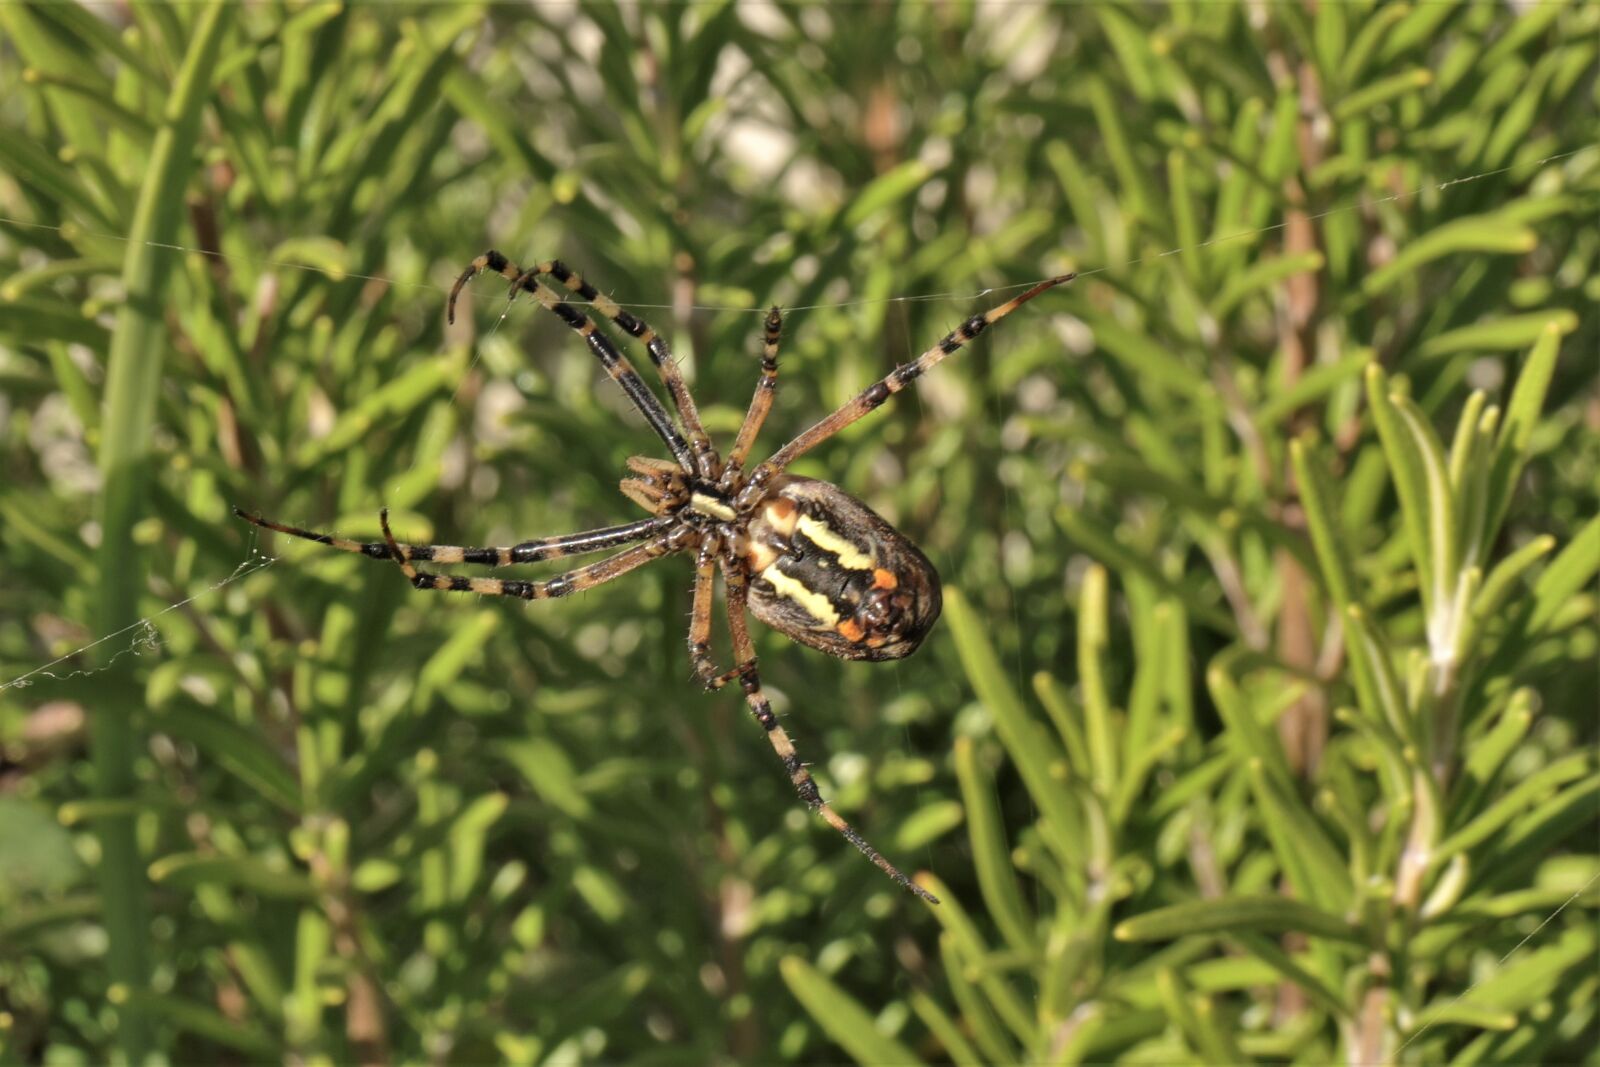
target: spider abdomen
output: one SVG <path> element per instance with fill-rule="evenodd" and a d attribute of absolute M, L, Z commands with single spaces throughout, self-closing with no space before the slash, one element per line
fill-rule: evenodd
<path fill-rule="evenodd" d="M 751 573 L 749 608 L 758 619 L 794 640 L 840 658 L 872 660 L 900 659 L 916 650 L 933 627 L 941 611 L 940 579 L 932 564 L 916 546 L 863 503 L 828 482 L 785 475 L 776 481 L 749 522 L 746 557 Z"/>

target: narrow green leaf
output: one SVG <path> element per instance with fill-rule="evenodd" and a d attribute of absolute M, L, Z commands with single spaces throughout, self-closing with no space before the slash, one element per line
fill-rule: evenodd
<path fill-rule="evenodd" d="M 910 852 L 924 848 L 961 825 L 965 817 L 963 806 L 955 800 L 937 800 L 920 806 L 903 820 L 896 832 L 894 840 L 897 851 Z"/>
<path fill-rule="evenodd" d="M 1336 1019 L 1347 1020 L 1351 1014 L 1350 1008 L 1330 986 L 1274 941 L 1260 934 L 1236 932 L 1228 935 L 1248 952 L 1302 989 L 1316 1003 Z"/>
<path fill-rule="evenodd" d="M 318 894 L 316 888 L 304 873 L 282 866 L 274 866 L 256 858 L 195 853 L 178 853 L 165 856 L 150 865 L 149 876 L 153 882 L 181 889 L 192 889 L 204 884 L 220 884 L 269 897 L 297 900 L 311 900 Z"/>
<path fill-rule="evenodd" d="M 1170 969 L 1164 969 L 1157 973 L 1156 984 L 1162 1004 L 1169 1019 L 1196 1052 L 1203 1063 L 1231 1064 L 1247 1062 L 1238 1049 L 1225 1039 L 1215 1026 L 1209 1012 L 1209 1002 L 1202 996 L 1195 994 L 1179 973 Z"/>
<path fill-rule="evenodd" d="M 332 932 L 330 924 L 318 908 L 309 906 L 300 910 L 293 957 L 294 973 L 293 987 L 284 1009 L 287 1037 L 292 1046 L 309 1043 L 319 1031 L 323 1005 L 319 979 L 332 944 Z"/>
<path fill-rule="evenodd" d="M 88 189 L 79 175 L 30 138 L 9 136 L 0 138 L 0 169 L 18 183 L 37 192 L 41 196 L 84 215 L 92 228 L 102 231 L 116 233 L 124 228 L 124 223 L 111 217 L 101 203 Z"/>
<path fill-rule="evenodd" d="M 326 436 L 302 443 L 292 460 L 297 467 L 310 468 L 326 458 L 351 447 L 368 436 L 374 428 L 414 411 L 437 393 L 445 389 L 458 373 L 457 359 L 430 358 L 411 366 L 395 378 L 360 399 L 357 403 L 340 414 Z"/>
<path fill-rule="evenodd" d="M 942 901 L 941 906 L 931 910 L 945 931 L 941 944 L 947 941 L 954 958 L 961 959 L 960 972 L 983 993 L 984 1015 L 997 1015 L 1024 1042 L 1031 1042 L 1034 1024 L 1024 1001 L 1004 975 L 994 968 L 982 968 L 981 962 L 993 956 L 971 917 L 965 911 L 951 890 L 931 874 L 923 873 L 916 878 L 918 883 Z M 962 1004 L 968 1019 L 972 1018 L 970 1007 L 963 999 Z M 954 975 L 951 975 L 952 989 L 961 997 Z"/>
<path fill-rule="evenodd" d="M 1425 494 L 1421 521 L 1425 523 L 1430 563 L 1429 573 L 1434 583 L 1432 598 L 1423 598 L 1430 604 L 1428 625 L 1431 639 L 1435 638 L 1435 628 L 1447 625 L 1442 617 L 1460 618 L 1464 606 L 1456 603 L 1456 586 L 1461 568 L 1459 531 L 1456 524 L 1456 511 L 1447 462 L 1442 444 L 1420 409 L 1407 396 L 1391 393 L 1390 400 L 1404 430 L 1409 435 L 1412 454 L 1421 459 L 1421 468 L 1424 476 Z"/>
<path fill-rule="evenodd" d="M 1496 842 L 1498 869 L 1484 872 L 1486 885 L 1497 888 L 1537 857 L 1542 857 L 1581 827 L 1592 823 L 1600 813 L 1600 775 L 1589 775 L 1514 821 Z"/>
<path fill-rule="evenodd" d="M 945 609 L 961 663 L 977 695 L 993 716 L 997 733 L 1041 812 L 1040 829 L 1064 863 L 1077 864 L 1083 860 L 1082 845 L 1072 830 L 1080 824 L 1074 802 L 1064 783 L 1068 770 L 1064 756 L 1039 723 L 1032 719 L 1011 687 L 982 626 L 963 595 L 957 590 L 945 591 Z"/>
<path fill-rule="evenodd" d="M 1267 143 L 1262 145 L 1260 159 L 1261 175 L 1269 185 L 1277 186 L 1300 166 L 1300 94 L 1292 83 L 1279 83 L 1272 107 L 1272 129 L 1267 135 Z M 1322 266 L 1322 257 L 1317 255 L 1317 266 L 1310 269 L 1316 270 Z"/>
<path fill-rule="evenodd" d="M 1148 580 L 1164 593 L 1180 601 L 1188 612 L 1220 633 L 1235 637 L 1237 628 L 1231 617 L 1192 586 L 1175 580 L 1166 574 L 1145 555 L 1133 551 L 1121 543 L 1115 534 L 1086 513 L 1064 506 L 1057 509 L 1056 520 L 1070 540 L 1096 559 L 1120 573 L 1133 573 Z"/>
<path fill-rule="evenodd" d="M 1333 912 L 1341 913 L 1348 909 L 1354 891 L 1348 871 L 1337 849 L 1311 810 L 1297 795 L 1280 787 L 1260 763 L 1252 763 L 1250 770 L 1254 792 L 1260 806 L 1261 820 L 1275 851 L 1301 896 Z"/>
<path fill-rule="evenodd" d="M 111 22 L 100 17 L 85 5 L 69 4 L 43 4 L 29 9 L 40 18 L 56 23 L 66 38 L 78 43 L 85 53 L 93 52 L 115 56 L 119 62 L 153 85 L 167 91 L 171 88 L 170 75 L 157 72 L 150 62 L 150 55 L 141 49 L 129 46 Z"/>
<path fill-rule="evenodd" d="M 1197 289 L 1205 289 L 1205 266 L 1201 248 L 1203 237 L 1198 218 L 1198 208 L 1191 183 L 1188 153 L 1180 149 L 1174 149 L 1168 153 L 1167 162 L 1168 182 L 1178 255 L 1189 278 Z"/>
<path fill-rule="evenodd" d="M 273 750 L 262 737 L 213 711 L 176 704 L 150 719 L 151 728 L 196 745 L 206 759 L 212 759 L 263 797 L 289 813 L 298 814 L 302 809 L 301 786 L 284 757 Z"/>
<path fill-rule="evenodd" d="M 910 196 L 934 174 L 933 170 L 920 160 L 908 160 L 869 182 L 845 210 L 843 216 L 843 225 L 848 228 L 856 227 L 880 211 Z"/>
<path fill-rule="evenodd" d="M 147 148 L 155 133 L 148 121 L 118 104 L 108 95 L 104 84 L 89 84 L 75 78 L 29 69 L 23 73 L 24 84 L 48 87 L 81 103 L 85 114 L 108 123 L 142 147 Z"/>
<path fill-rule="evenodd" d="M 207 1041 L 245 1054 L 253 1060 L 266 1061 L 279 1059 L 284 1051 L 280 1043 L 270 1034 L 258 1026 L 224 1015 L 216 1010 L 176 994 L 158 993 L 131 987 L 118 987 L 124 1004 L 133 1004 L 153 1019 L 163 1022 L 181 1032 L 192 1034 Z"/>
<path fill-rule="evenodd" d="M 1490 785 L 1497 777 L 1506 759 L 1525 736 L 1533 721 L 1533 691 L 1525 688 L 1514 692 L 1495 724 L 1481 740 L 1467 746 L 1467 755 L 1458 789 L 1460 794 L 1452 806 L 1455 811 L 1474 812 Z"/>
<path fill-rule="evenodd" d="M 541 737 L 531 737 L 506 743 L 499 750 L 502 757 L 514 766 L 547 804 L 573 818 L 581 820 L 589 818 L 593 809 L 587 798 L 577 789 L 575 769 L 566 751 L 549 740 Z"/>
<path fill-rule="evenodd" d="M 1549 996 L 1577 973 L 1592 974 L 1595 946 L 1594 923 L 1577 923 L 1560 932 L 1554 943 L 1540 948 L 1531 943 L 1510 956 L 1505 963 L 1475 985 L 1459 1003 L 1484 1012 L 1520 1012 L 1528 1010 Z M 1424 1012 L 1417 1015 L 1417 1025 L 1426 1024 L 1431 1016 Z M 1556 930 L 1547 927 L 1547 933 L 1554 935 Z"/>
<path fill-rule="evenodd" d="M 1016 1050 L 986 999 L 982 997 L 969 973 L 969 966 L 955 936 L 947 932 L 940 937 L 941 958 L 944 972 L 963 1019 L 980 1051 L 990 1064 L 1011 1063 L 1018 1061 Z M 941 899 L 950 899 L 942 894 Z"/>
<path fill-rule="evenodd" d="M 1443 24 L 1455 15 L 1459 9 L 1454 5 L 1419 4 L 1409 6 L 1402 4 L 1393 5 L 1402 15 L 1392 33 L 1386 35 L 1379 49 L 1380 61 L 1389 61 L 1412 49 L 1423 49 L 1434 43 Z"/>
<path fill-rule="evenodd" d="M 915 990 L 910 994 L 909 1002 L 913 1010 L 939 1043 L 950 1060 L 959 1067 L 983 1067 L 985 1061 L 967 1039 L 958 1022 L 950 1017 L 940 1005 L 928 995 L 919 990 Z"/>
<path fill-rule="evenodd" d="M 1120 941 L 1148 941 L 1240 932 L 1279 934 L 1296 931 L 1315 937 L 1360 944 L 1365 940 L 1363 933 L 1345 920 L 1314 906 L 1289 898 L 1274 896 L 1231 897 L 1214 900 L 1195 901 L 1154 910 L 1118 923 L 1112 934 Z"/>
<path fill-rule="evenodd" d="M 1433 80 L 1433 72 L 1427 68 L 1418 68 L 1382 77 L 1369 83 L 1335 103 L 1333 109 L 1335 117 L 1341 121 L 1356 117 L 1382 104 L 1388 103 L 1398 97 L 1430 85 Z"/>
<path fill-rule="evenodd" d="M 26 938 L 37 932 L 44 931 L 63 924 L 98 918 L 101 911 L 101 899 L 99 893 L 82 893 L 69 895 L 34 904 L 8 904 L 0 913 L 0 943 L 10 947 L 23 945 Z"/>
<path fill-rule="evenodd" d="M 1032 681 L 1035 694 L 1055 726 L 1064 746 L 1075 776 L 1087 780 L 1092 773 L 1087 744 L 1078 721 L 1077 712 L 1071 704 L 1060 681 L 1048 672 L 1041 671 L 1034 674 Z"/>
<path fill-rule="evenodd" d="M 1125 364 L 1131 371 L 1142 376 L 1142 383 L 1153 390 L 1168 391 L 1199 401 L 1210 403 L 1213 396 L 1211 384 L 1206 377 L 1158 342 L 1117 322 L 1108 315 L 1088 312 L 1081 316 L 1093 331 L 1096 343 L 1108 354 Z"/>
<path fill-rule="evenodd" d="M 1347 540 L 1336 527 L 1339 510 L 1320 463 L 1311 453 L 1304 439 L 1290 441 L 1290 453 L 1300 497 L 1324 582 L 1334 606 L 1341 612 L 1347 612 L 1355 600 L 1356 581 L 1353 566 L 1347 552 Z"/>
<path fill-rule="evenodd" d="M 1257 760 L 1288 789 L 1293 789 L 1293 777 L 1279 741 L 1258 718 L 1255 710 L 1227 669 L 1233 661 L 1229 653 L 1224 653 L 1209 668 L 1206 676 L 1208 688 L 1226 727 L 1230 741 L 1245 760 Z"/>
<path fill-rule="evenodd" d="M 474 614 L 452 632 L 451 636 L 431 655 L 418 673 L 412 705 L 420 711 L 426 709 L 438 695 L 447 692 L 469 665 L 481 661 L 488 641 L 504 620 L 504 612 L 486 608 Z"/>
<path fill-rule="evenodd" d="M 1541 633 L 1556 615 L 1558 611 L 1591 582 L 1600 567 L 1600 515 L 1589 521 L 1542 573 L 1534 584 L 1532 605 L 1525 631 L 1528 635 Z"/>
<path fill-rule="evenodd" d="M 482 871 L 484 859 L 485 841 L 489 830 L 508 808 L 509 798 L 506 793 L 489 793 L 476 799 L 454 819 L 447 836 L 451 862 L 449 896 L 452 901 L 463 902 L 469 899 Z"/>
<path fill-rule="evenodd" d="M 1492 896 L 1469 897 L 1437 921 L 1441 923 L 1497 921 L 1532 914 L 1546 916 L 1570 900 L 1592 910 L 1598 901 L 1596 889 L 1591 885 L 1588 892 L 1579 893 L 1575 900 L 1573 891 L 1564 885 L 1558 888 L 1544 887 L 1523 890 Z"/>
<path fill-rule="evenodd" d="M 1137 802 L 1151 773 L 1160 762 L 1177 749 L 1190 734 L 1187 729 L 1175 726 L 1139 748 L 1132 756 L 1118 784 L 1118 791 L 1111 804 L 1110 818 L 1115 826 L 1123 825 Z"/>
<path fill-rule="evenodd" d="M 968 829 L 979 886 L 992 918 L 1009 944 L 1017 951 L 1031 955 L 1038 953 L 1033 918 L 1028 911 L 1010 858 L 1010 849 L 995 798 L 993 780 L 979 763 L 970 738 L 957 738 L 954 750 L 956 771 L 962 794 Z"/>
<path fill-rule="evenodd" d="M 1465 352 L 1496 352 L 1518 350 L 1541 341 L 1550 332 L 1562 337 L 1577 328 L 1579 320 L 1576 313 L 1565 309 L 1506 316 L 1465 326 L 1435 334 L 1417 348 L 1415 354 L 1419 359 L 1433 359 Z"/>
<path fill-rule="evenodd" d="M 1089 75 L 1084 79 L 1085 87 L 1104 145 L 1133 214 L 1147 224 L 1165 228 L 1165 220 L 1157 207 L 1158 203 L 1146 167 L 1137 160 L 1123 118 L 1123 110 L 1107 82 L 1099 76 Z"/>
<path fill-rule="evenodd" d="M 1108 574 L 1102 565 L 1093 565 L 1086 571 L 1083 579 L 1078 614 L 1078 667 L 1084 710 L 1085 730 L 1092 770 L 1092 783 L 1101 797 L 1110 797 L 1115 790 L 1119 772 L 1112 737 L 1113 732 L 1112 711 L 1102 668 L 1102 659 L 1109 643 L 1108 624 Z"/>
<path fill-rule="evenodd" d="M 1366 374 L 1368 400 L 1398 496 L 1426 613 L 1431 617 L 1434 609 L 1434 596 L 1442 581 L 1442 563 L 1431 554 L 1434 544 L 1429 518 L 1429 478 L 1426 458 L 1418 449 L 1417 438 L 1409 432 L 1391 400 L 1387 382 L 1380 368 L 1373 364 Z"/>
<path fill-rule="evenodd" d="M 1458 853 L 1450 858 L 1443 871 L 1438 876 L 1418 912 L 1418 918 L 1424 922 L 1431 922 L 1448 913 L 1458 902 L 1468 883 L 1472 865 L 1464 853 Z"/>
<path fill-rule="evenodd" d="M 1554 549 L 1556 542 L 1554 537 L 1545 535 L 1537 537 L 1501 560 L 1485 580 L 1473 599 L 1472 612 L 1476 623 L 1480 626 L 1501 613 L 1509 597 L 1515 592 L 1518 581 L 1528 569 Z"/>
<path fill-rule="evenodd" d="M 1359 376 L 1365 367 L 1374 361 L 1374 352 L 1369 348 L 1360 348 L 1332 363 L 1320 363 L 1310 368 L 1291 386 L 1274 390 L 1255 410 L 1255 422 L 1264 429 L 1306 407 Z"/>
<path fill-rule="evenodd" d="M 139 599 L 146 587 L 146 550 L 134 536 L 134 527 L 148 516 L 148 485 L 152 476 L 154 427 L 165 354 L 171 343 L 164 315 L 169 304 L 167 279 L 175 260 L 166 246 L 177 242 L 203 108 L 209 98 L 215 64 L 230 24 L 234 6 L 217 0 L 195 11 L 187 50 L 168 97 L 130 225 L 109 227 L 127 236 L 122 274 L 123 298 L 119 303 L 107 362 L 103 430 L 97 457 L 103 479 L 97 514 L 100 530 L 95 626 L 99 633 L 116 633 L 139 621 Z M 105 820 L 98 828 L 103 853 L 99 869 L 106 906 L 110 980 L 133 989 L 148 985 L 148 929 L 143 864 L 131 819 Z M 100 697 L 91 709 L 90 745 L 98 797 L 130 796 L 135 779 L 134 760 L 145 747 L 135 732 L 127 696 L 134 691 L 131 663 L 113 661 L 114 647 L 104 645 Z M 151 1023 L 134 1004 L 119 1011 L 117 1039 L 127 1062 L 144 1063 L 153 1039 Z M 0 145 L 16 143 L 18 138 L 0 137 Z"/>
<path fill-rule="evenodd" d="M 827 1035 L 863 1066 L 917 1064 L 922 1062 L 909 1048 L 878 1030 L 871 1016 L 857 1001 L 808 962 L 796 956 L 787 956 L 779 961 L 780 972 L 790 991 Z"/>
<path fill-rule="evenodd" d="M 1072 222 L 1089 238 L 1091 251 L 1102 251 L 1105 247 L 1105 237 L 1097 209 L 1097 198 L 1090 171 L 1073 152 L 1066 139 L 1050 139 L 1044 146 L 1044 156 L 1061 187 L 1064 198 L 1071 209 Z"/>
<path fill-rule="evenodd" d="M 1554 371 L 1560 344 L 1561 329 L 1557 322 L 1551 321 L 1544 326 L 1538 341 L 1534 344 L 1520 373 L 1505 412 L 1489 478 L 1485 528 L 1485 539 L 1492 539 L 1498 530 L 1528 455 L 1528 451 L 1534 428 L 1538 421 Z"/>
<path fill-rule="evenodd" d="M 1446 256 L 1460 253 L 1525 254 L 1537 246 L 1538 238 L 1534 231 L 1522 225 L 1486 215 L 1459 219 L 1444 224 L 1403 246 L 1393 260 L 1366 275 L 1361 288 L 1366 298 L 1375 298 L 1389 290 L 1400 280 L 1413 274 L 1423 265 Z"/>
<path fill-rule="evenodd" d="M 1361 18 L 1359 26 L 1349 45 L 1338 58 L 1339 80 L 1346 85 L 1359 84 L 1366 67 L 1380 46 L 1386 44 L 1396 23 L 1402 20 L 1411 10 L 1406 3 L 1395 3 L 1381 6 L 1368 12 Z"/>
<path fill-rule="evenodd" d="M 1347 641 L 1361 705 L 1374 722 L 1384 724 L 1400 744 L 1415 743 L 1414 730 L 1405 694 L 1394 668 L 1392 656 L 1381 634 L 1370 622 L 1365 612 L 1353 605 L 1346 613 Z"/>
<path fill-rule="evenodd" d="M 1452 1000 L 1439 1002 L 1421 1009 L 1419 1015 L 1427 1020 L 1429 1026 L 1460 1025 L 1482 1030 L 1509 1031 L 1517 1027 L 1518 1017 L 1515 1013 L 1482 1008 L 1470 1003 Z"/>

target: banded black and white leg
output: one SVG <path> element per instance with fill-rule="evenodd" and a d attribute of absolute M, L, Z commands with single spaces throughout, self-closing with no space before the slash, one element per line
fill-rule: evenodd
<path fill-rule="evenodd" d="M 481 271 L 493 271 L 510 280 L 512 297 L 525 290 L 583 336 L 609 374 L 621 385 L 686 470 L 710 479 L 717 471 L 717 456 L 669 346 L 646 322 L 626 311 L 559 261 L 544 261 L 526 271 L 493 249 L 476 258 L 461 274 L 450 292 L 446 317 L 453 323 L 456 297 L 466 282 Z M 673 403 L 690 443 L 680 450 L 653 417 L 658 413 L 670 426 L 670 420 L 653 393 L 649 393 L 629 363 L 583 313 L 561 299 L 551 287 L 539 284 L 538 277 L 551 275 L 622 329 L 642 342 Z M 685 440 L 672 428 L 678 444 Z"/>
<path fill-rule="evenodd" d="M 423 591 L 462 592 L 536 600 L 559 598 L 606 583 L 662 557 L 684 551 L 693 546 L 690 540 L 695 532 L 685 527 L 677 527 L 604 560 L 546 579 L 536 581 L 440 575 L 416 569 L 393 536 L 388 520 L 388 511 L 380 511 L 380 523 L 389 553 L 414 587 Z"/>
<path fill-rule="evenodd" d="M 653 518 L 595 530 L 522 542 L 516 545 L 499 547 L 397 544 L 404 560 L 446 564 L 478 564 L 498 567 L 533 563 L 595 552 L 648 539 L 659 534 L 673 524 L 669 518 Z M 234 507 L 233 514 L 256 526 L 340 550 L 378 559 L 393 558 L 387 542 L 364 542 L 335 536 L 278 522 Z"/>
<path fill-rule="evenodd" d="M 719 682 L 721 675 L 712 658 L 710 641 L 712 626 L 714 584 L 720 545 L 713 537 L 707 537 L 698 548 L 693 587 L 688 642 L 689 655 L 695 675 L 708 689 L 720 688 Z"/>
<path fill-rule="evenodd" d="M 527 273 L 536 275 L 547 274 L 560 280 L 570 292 L 575 293 L 624 331 L 638 340 L 644 347 L 671 399 L 696 456 L 697 470 L 701 477 L 712 479 L 719 475 L 719 460 L 711 440 L 704 428 L 694 400 L 667 341 L 645 321 L 622 308 L 608 296 L 600 292 L 579 274 L 558 260 L 544 261 Z"/>
<path fill-rule="evenodd" d="M 796 437 L 752 471 L 740 493 L 740 506 L 753 506 L 765 493 L 771 479 L 808 451 L 883 405 L 889 398 L 926 373 L 996 322 L 1039 295 L 1074 278 L 1076 274 L 1065 274 L 1047 280 L 986 312 L 974 315 L 915 360 L 905 363 Z"/>
<path fill-rule="evenodd" d="M 764 330 L 761 372 L 747 412 L 725 464 L 722 481 L 724 490 L 730 488 L 737 478 L 774 403 L 778 374 L 777 358 L 782 332 L 782 316 L 780 308 L 775 306 L 770 309 L 764 324 Z"/>
<path fill-rule="evenodd" d="M 737 668 L 728 674 L 737 678 L 753 717 L 761 725 L 801 800 L 898 884 L 933 904 L 940 903 L 936 897 L 910 879 L 884 857 L 824 800 L 813 778 L 778 719 L 762 689 L 753 643 L 749 634 L 745 613 L 748 590 L 748 578 L 743 561 L 724 552 L 721 563 L 727 589 L 728 621 Z"/>

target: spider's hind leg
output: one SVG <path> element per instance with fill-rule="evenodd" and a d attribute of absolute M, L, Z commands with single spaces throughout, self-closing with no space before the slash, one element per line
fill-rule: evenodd
<path fill-rule="evenodd" d="M 777 718 L 762 690 L 752 641 L 749 635 L 744 613 L 748 592 L 748 580 L 741 562 L 724 555 L 721 566 L 728 586 L 727 604 L 734 654 L 740 666 L 728 674 L 738 679 L 752 714 L 763 728 L 770 743 L 783 764 L 800 798 L 871 861 L 902 887 L 931 903 L 938 904 L 939 899 L 911 880 L 883 856 L 824 800 L 815 782 Z"/>

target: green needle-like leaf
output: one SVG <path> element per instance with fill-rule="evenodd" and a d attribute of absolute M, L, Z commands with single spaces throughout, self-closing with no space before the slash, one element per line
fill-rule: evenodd
<path fill-rule="evenodd" d="M 990 912 L 1008 942 L 1019 952 L 1032 954 L 1037 951 L 1032 919 L 1029 915 L 1016 878 L 1004 829 L 994 800 L 992 779 L 979 764 L 971 740 L 962 738 L 957 741 L 955 749 L 956 771 L 960 784 L 979 885 Z"/>
<path fill-rule="evenodd" d="M 1277 934 L 1296 931 L 1315 937 L 1344 942 L 1361 943 L 1364 937 L 1359 930 L 1344 920 L 1321 909 L 1292 899 L 1280 897 L 1233 897 L 1214 900 L 1198 901 L 1157 909 L 1123 921 L 1114 928 L 1114 936 L 1120 941 L 1147 941 L 1238 932 Z"/>

